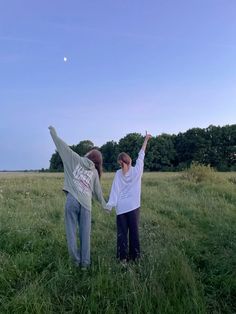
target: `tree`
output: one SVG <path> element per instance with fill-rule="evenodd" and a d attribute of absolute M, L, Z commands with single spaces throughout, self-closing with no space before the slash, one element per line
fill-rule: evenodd
<path fill-rule="evenodd" d="M 175 158 L 176 158 L 176 152 L 174 147 L 173 136 L 171 135 L 166 134 L 162 134 L 162 135 L 155 137 L 151 138 L 150 142 L 149 140 L 150 145 L 149 149 L 147 151 L 145 159 L 145 168 L 150 170 L 153 171 L 158 171 L 160 170 L 167 171 L 173 170 Z"/>
<path fill-rule="evenodd" d="M 60 156 L 58 152 L 56 151 L 52 156 L 50 160 L 50 165 L 49 170 L 51 171 L 55 171 L 62 172 L 63 170 L 63 164 Z"/>
<path fill-rule="evenodd" d="M 140 150 L 144 140 L 144 138 L 141 134 L 137 133 L 130 133 L 120 140 L 118 144 L 119 146 L 119 152 L 125 152 L 130 155 L 133 164 L 134 164 L 138 156 L 138 154 Z"/>
<path fill-rule="evenodd" d="M 174 135 L 163 134 L 152 138 L 149 142 L 146 152 L 145 163 L 145 169 L 152 171 L 181 170 L 187 167 L 194 161 L 202 164 L 209 165 L 219 170 L 223 171 L 236 170 L 236 124 L 232 125 L 227 125 L 223 127 L 210 125 L 207 129 L 195 128 L 190 129 L 185 132 Z M 105 170 L 112 171 L 118 169 L 117 160 L 118 154 L 123 151 L 128 153 L 132 159 L 134 165 L 143 142 L 144 138 L 140 133 L 129 133 L 117 143 L 113 141 L 109 141 L 100 148 L 103 156 Z M 88 140 L 84 140 L 78 144 L 70 147 L 80 155 L 83 156 L 94 147 L 92 142 Z M 52 156 L 50 162 L 50 171 L 63 171 L 63 165 L 59 155 L 56 151 Z"/>
<path fill-rule="evenodd" d="M 110 141 L 108 142 L 102 146 L 101 146 L 100 150 L 103 156 L 103 166 L 106 171 L 112 171 L 118 169 L 117 158 L 119 151 L 119 147 L 117 143 L 113 141 Z"/>
<path fill-rule="evenodd" d="M 236 168 L 236 125 L 232 125 L 232 126 L 227 125 L 221 128 L 221 141 L 220 145 L 221 149 L 221 160 L 219 166 L 218 164 L 218 169 L 220 170 L 227 171 L 231 169 L 233 169 L 232 170 Z"/>
<path fill-rule="evenodd" d="M 88 140 L 82 140 L 84 141 L 80 141 L 79 144 L 75 145 L 72 145 L 71 148 L 77 153 L 81 156 L 83 156 L 93 148 L 94 148 L 94 145 L 92 141 Z"/>
<path fill-rule="evenodd" d="M 184 133 L 180 133 L 176 136 L 175 140 L 176 158 L 177 158 L 175 164 L 181 166 L 181 165 L 185 167 L 190 165 L 192 161 L 194 161 L 205 164 L 207 163 L 207 153 L 210 143 L 207 137 L 204 129 L 196 128 L 192 128 Z"/>
<path fill-rule="evenodd" d="M 206 135 L 209 141 L 209 145 L 207 151 L 206 164 L 208 164 L 215 168 L 218 168 L 222 161 L 222 148 L 221 150 L 222 144 L 222 131 L 221 127 L 217 126 L 210 125 L 207 129 L 206 127 Z"/>

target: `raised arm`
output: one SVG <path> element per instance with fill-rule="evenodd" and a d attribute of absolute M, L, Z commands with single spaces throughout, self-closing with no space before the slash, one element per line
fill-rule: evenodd
<path fill-rule="evenodd" d="M 69 156 L 73 156 L 71 155 L 76 154 L 61 138 L 59 138 L 54 127 L 52 126 L 47 127 L 49 128 L 51 136 L 55 144 L 57 150 L 63 162 L 63 163 L 67 160 Z"/>
<path fill-rule="evenodd" d="M 148 141 L 152 136 L 146 132 L 145 138 L 142 146 L 137 158 L 136 163 L 134 168 L 136 175 L 142 175 L 143 171 L 144 164 L 144 160 L 146 148 Z"/>
<path fill-rule="evenodd" d="M 150 138 L 152 137 L 151 134 L 147 134 L 147 130 L 146 133 L 145 137 L 141 150 L 143 150 L 145 154 L 147 144 Z"/>

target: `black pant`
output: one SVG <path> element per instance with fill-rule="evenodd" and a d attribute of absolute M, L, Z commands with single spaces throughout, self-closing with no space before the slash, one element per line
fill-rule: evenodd
<path fill-rule="evenodd" d="M 139 233 L 138 229 L 139 219 L 139 208 L 136 209 L 131 211 L 117 216 L 116 223 L 117 221 L 117 258 L 121 260 L 128 259 L 134 260 L 139 257 L 140 257 L 140 252 Z M 128 252 L 128 231 L 129 233 L 129 255 Z"/>

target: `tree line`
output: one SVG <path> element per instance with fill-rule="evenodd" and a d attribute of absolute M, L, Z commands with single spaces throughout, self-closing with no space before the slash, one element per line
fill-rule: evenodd
<path fill-rule="evenodd" d="M 183 133 L 179 133 L 176 135 L 162 134 L 151 138 L 148 144 L 145 159 L 145 170 L 150 171 L 180 171 L 186 169 L 193 162 L 211 166 L 220 171 L 236 171 L 236 124 L 221 127 L 211 125 L 206 128 L 192 128 Z M 116 142 L 111 140 L 100 147 L 95 147 L 100 150 L 103 156 L 103 165 L 105 171 L 114 171 L 118 169 L 117 158 L 118 154 L 123 151 L 128 153 L 131 157 L 134 164 L 142 145 L 144 138 L 140 133 L 130 133 Z M 80 144 L 69 146 L 80 155 L 84 156 L 90 149 L 94 148 L 94 144 L 89 140 L 84 140 L 78 143 Z M 55 152 L 50 159 L 50 171 L 63 171 L 63 164 L 58 152 Z"/>

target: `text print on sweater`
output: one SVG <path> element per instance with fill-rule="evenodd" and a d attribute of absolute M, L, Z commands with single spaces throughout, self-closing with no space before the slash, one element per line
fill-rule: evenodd
<path fill-rule="evenodd" d="M 92 182 L 92 178 L 93 172 L 89 170 L 85 170 L 84 168 L 79 165 L 77 165 L 77 166 L 73 172 L 73 177 L 74 175 L 73 181 L 75 185 L 78 190 L 79 191 L 84 194 L 89 194 L 89 191 L 92 190 L 91 186 Z"/>

